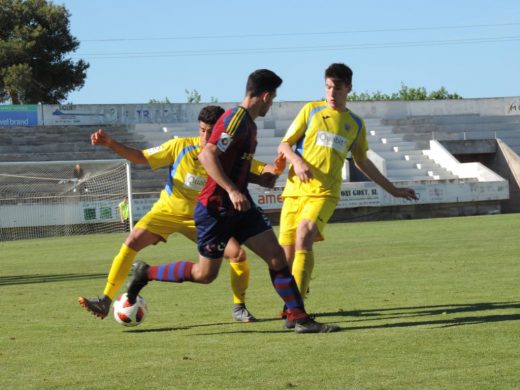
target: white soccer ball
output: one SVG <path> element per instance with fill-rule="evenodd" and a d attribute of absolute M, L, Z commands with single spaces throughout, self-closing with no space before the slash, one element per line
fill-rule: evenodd
<path fill-rule="evenodd" d="M 137 296 L 136 303 L 133 305 L 128 301 L 127 294 L 125 293 L 114 302 L 113 307 L 113 312 L 115 320 L 122 325 L 129 327 L 137 326 L 143 322 L 146 316 L 148 310 L 147 305 L 145 301 L 141 296 Z"/>

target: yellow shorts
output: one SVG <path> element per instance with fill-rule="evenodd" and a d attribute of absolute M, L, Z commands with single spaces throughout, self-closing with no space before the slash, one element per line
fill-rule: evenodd
<path fill-rule="evenodd" d="M 287 246 L 294 245 L 296 241 L 296 231 L 299 223 L 303 220 L 308 220 L 316 224 L 318 231 L 315 241 L 320 241 L 324 240 L 323 232 L 326 225 L 335 210 L 337 203 L 337 199 L 326 197 L 285 197 L 281 211 L 280 222 L 279 244 L 283 246 Z"/>
<path fill-rule="evenodd" d="M 177 216 L 164 212 L 159 208 L 155 207 L 141 218 L 135 226 L 135 228 L 143 229 L 160 236 L 165 242 L 169 236 L 174 233 L 179 233 L 183 235 L 194 242 L 197 242 L 197 235 L 195 223 L 193 218 L 189 218 Z"/>

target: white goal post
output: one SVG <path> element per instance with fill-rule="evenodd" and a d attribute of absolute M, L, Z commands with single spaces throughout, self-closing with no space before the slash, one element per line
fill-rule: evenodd
<path fill-rule="evenodd" d="M 130 171 L 130 164 L 125 160 L 85 160 L 75 161 L 0 162 L 0 241 L 96 233 L 122 232 L 133 226 L 132 209 L 132 197 Z M 126 196 L 128 200 L 129 220 L 122 223 L 118 205 Z"/>

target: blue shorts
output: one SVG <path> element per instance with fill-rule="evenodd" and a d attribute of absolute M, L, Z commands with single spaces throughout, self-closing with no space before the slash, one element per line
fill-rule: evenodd
<path fill-rule="evenodd" d="M 272 229 L 271 223 L 260 208 L 253 203 L 248 211 L 244 212 L 220 212 L 213 209 L 209 209 L 199 202 L 195 206 L 194 217 L 197 230 L 197 241 L 199 254 L 207 258 L 214 259 L 219 259 L 223 257 L 225 247 L 230 238 L 233 237 L 241 244 L 251 237 L 268 230 Z"/>

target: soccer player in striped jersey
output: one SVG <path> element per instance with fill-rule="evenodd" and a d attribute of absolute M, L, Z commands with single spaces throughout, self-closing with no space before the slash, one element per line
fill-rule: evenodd
<path fill-rule="evenodd" d="M 164 281 L 167 268 L 173 276 L 174 281 L 189 281 L 199 283 L 209 283 L 217 277 L 224 253 L 224 249 L 232 237 L 253 251 L 267 263 L 271 280 L 276 291 L 287 307 L 287 317 L 295 323 L 295 333 L 312 333 L 331 332 L 339 330 L 338 326 L 318 323 L 309 317 L 305 310 L 303 301 L 290 271 L 283 251 L 279 244 L 268 219 L 254 203 L 247 189 L 248 183 L 251 179 L 249 172 L 257 143 L 257 128 L 253 119 L 265 116 L 271 106 L 277 90 L 283 81 L 273 72 L 264 68 L 254 72 L 249 76 L 246 88 L 246 94 L 240 106 L 227 110 L 217 121 L 210 138 L 198 157 L 208 174 L 208 179 L 200 194 L 195 210 L 199 259 L 197 263 L 186 261 L 178 261 L 169 265 L 151 266 L 143 262 L 136 263 L 133 276 L 127 291 L 129 301 L 134 302 L 140 290 L 150 281 Z"/>
<path fill-rule="evenodd" d="M 115 295 L 127 276 L 138 252 L 150 245 L 154 245 L 161 241 L 165 242 L 172 233 L 179 233 L 196 243 L 196 230 L 193 215 L 196 200 L 207 179 L 207 175 L 202 165 L 198 159 L 198 155 L 210 136 L 214 125 L 225 110 L 218 106 L 207 106 L 202 109 L 198 116 L 199 126 L 199 137 L 177 138 L 168 141 L 159 146 L 142 151 L 117 142 L 102 130 L 93 133 L 91 139 L 93 144 L 106 146 L 122 157 L 136 164 L 147 164 L 154 169 L 170 165 L 167 184 L 160 194 L 160 198 L 145 216 L 141 218 L 129 235 L 112 263 L 102 298 L 79 298 L 79 303 L 98 317 L 105 318 Z M 249 281 L 249 267 L 245 252 L 235 239 L 231 238 L 225 250 L 224 256 L 230 260 L 231 283 L 234 301 L 232 316 L 237 321 L 250 322 L 256 318 L 246 309 L 245 296 Z M 256 161 L 252 168 L 252 174 L 259 175 L 263 171 L 272 172 L 275 168 Z M 275 175 L 263 175 L 268 181 L 258 183 L 273 187 Z"/>
<path fill-rule="evenodd" d="M 304 298 L 308 290 L 314 266 L 313 242 L 323 240 L 325 226 L 335 210 L 339 198 L 342 180 L 341 173 L 347 154 L 351 152 L 357 167 L 367 176 L 393 196 L 410 200 L 417 199 L 414 189 L 396 187 L 383 175 L 367 157 L 368 145 L 364 121 L 346 107 L 347 97 L 352 88 L 352 70 L 343 63 L 334 63 L 325 70 L 325 81 L 326 101 L 311 102 L 306 104 L 297 115 L 281 141 L 278 151 L 290 164 L 289 174 L 282 196 L 284 200 L 281 213 L 279 241 L 284 250 L 300 292 Z M 287 320 L 286 324 L 289 328 L 292 324 Z"/>

